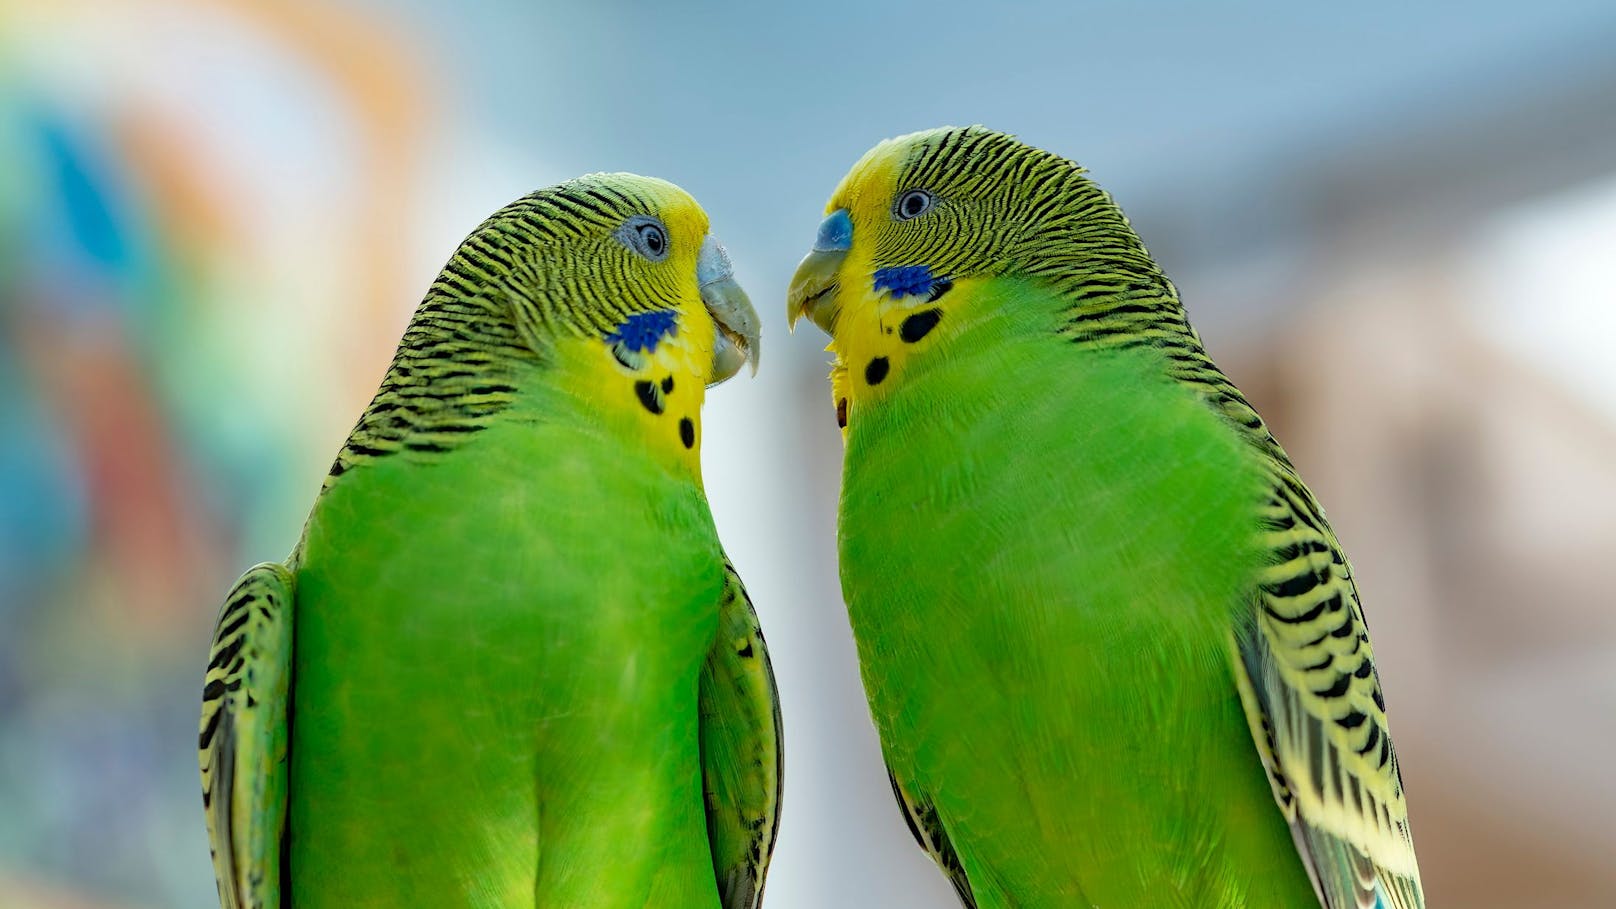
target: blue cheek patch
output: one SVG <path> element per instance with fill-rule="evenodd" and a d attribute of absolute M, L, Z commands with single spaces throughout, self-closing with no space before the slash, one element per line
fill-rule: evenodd
<path fill-rule="evenodd" d="M 901 266 L 878 269 L 873 276 L 873 285 L 876 291 L 885 291 L 896 300 L 907 296 L 930 296 L 939 280 L 933 277 L 928 266 L 923 265 Z"/>
<path fill-rule="evenodd" d="M 628 353 L 653 352 L 664 337 L 673 336 L 677 327 L 677 313 L 673 310 L 653 310 L 630 315 L 604 338 L 607 343 L 619 347 Z"/>

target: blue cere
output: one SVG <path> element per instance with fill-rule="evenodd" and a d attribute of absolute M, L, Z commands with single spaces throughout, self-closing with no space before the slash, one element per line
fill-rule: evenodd
<path fill-rule="evenodd" d="M 814 247 L 815 251 L 844 251 L 850 249 L 853 229 L 848 209 L 838 209 L 826 218 L 819 228 Z"/>
<path fill-rule="evenodd" d="M 677 323 L 677 313 L 673 310 L 654 310 L 630 315 L 604 339 L 610 344 L 621 345 L 627 352 L 653 352 L 663 338 L 675 334 Z"/>
<path fill-rule="evenodd" d="M 930 296 L 936 281 L 926 265 L 892 267 L 879 269 L 874 273 L 873 282 L 876 291 L 886 291 L 895 299 L 900 299 L 906 296 Z"/>

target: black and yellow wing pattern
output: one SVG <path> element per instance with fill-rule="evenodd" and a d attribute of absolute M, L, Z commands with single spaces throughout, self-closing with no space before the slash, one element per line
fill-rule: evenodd
<path fill-rule="evenodd" d="M 701 675 L 699 695 L 701 757 L 710 842 L 723 909 L 755 909 L 761 902 L 767 868 L 778 829 L 782 781 L 782 728 L 774 676 L 755 611 L 734 567 L 725 561 L 726 584 L 720 608 L 719 631 Z"/>
<path fill-rule="evenodd" d="M 1263 511 L 1263 533 L 1274 555 L 1256 589 L 1255 611 L 1249 626 L 1236 631 L 1231 643 L 1241 699 L 1275 797 L 1290 826 L 1297 847 L 1325 909 L 1420 909 L 1424 903 L 1397 757 L 1388 729 L 1384 700 L 1359 599 L 1347 560 L 1316 501 L 1281 454 L 1270 498 Z"/>
<path fill-rule="evenodd" d="M 293 577 L 285 566 L 265 562 L 247 571 L 228 595 L 216 625 L 203 692 L 199 752 L 204 808 L 222 909 L 279 909 L 282 897 L 282 855 L 287 805 L 288 710 L 292 660 Z"/>

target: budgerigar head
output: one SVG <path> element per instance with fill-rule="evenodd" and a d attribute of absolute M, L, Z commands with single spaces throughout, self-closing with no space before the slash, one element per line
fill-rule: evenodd
<path fill-rule="evenodd" d="M 709 384 L 728 379 L 750 358 L 755 372 L 759 355 L 760 321 L 735 279 L 724 247 L 709 233 L 706 213 L 688 193 L 666 181 L 628 173 L 593 174 L 533 192 L 497 211 L 466 240 L 439 278 L 461 294 L 500 294 L 507 299 L 524 340 L 539 351 L 561 338 L 591 336 L 613 339 L 626 360 L 654 347 L 661 333 L 677 330 L 678 314 L 693 307 L 705 308 L 714 326 Z"/>
<path fill-rule="evenodd" d="M 1138 243 L 1110 199 L 1073 162 L 983 127 L 943 127 L 884 141 L 862 156 L 833 194 L 813 249 L 798 268 L 788 297 L 788 317 L 792 323 L 804 315 L 835 338 L 838 318 L 845 308 L 875 306 L 890 301 L 924 302 L 964 278 L 1013 274 L 1040 275 L 1052 257 L 1070 258 L 1074 242 L 1080 246 L 1086 236 L 1110 235 L 1105 240 Z"/>

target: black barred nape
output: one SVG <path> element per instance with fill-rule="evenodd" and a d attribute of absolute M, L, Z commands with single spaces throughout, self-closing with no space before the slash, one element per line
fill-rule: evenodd
<path fill-rule="evenodd" d="M 944 128 L 901 141 L 910 143 L 893 187 L 898 195 L 918 188 L 934 194 L 939 202 L 910 229 L 882 230 L 874 256 L 877 267 L 927 264 L 935 275 L 950 279 L 974 275 L 1026 274 L 1043 277 L 1063 286 L 1076 275 L 1108 274 L 1135 283 L 1163 286 L 1167 282 L 1115 203 L 1071 161 L 982 127 Z"/>
<path fill-rule="evenodd" d="M 1201 391 L 1213 406 L 1286 471 L 1291 462 L 1241 393 L 1212 362 L 1187 318 L 1174 285 L 1156 263 L 1116 202 L 1073 162 L 999 132 L 976 126 L 943 128 L 895 140 L 903 156 L 892 190 L 895 201 L 916 188 L 935 194 L 937 202 L 922 218 L 884 225 L 877 236 L 874 260 L 877 277 L 924 268 L 930 281 L 946 290 L 950 281 L 969 276 L 1013 276 L 1047 284 L 1068 303 L 1058 333 L 1083 351 L 1148 349 L 1165 358 L 1167 373 Z M 905 325 L 905 333 L 922 336 L 921 324 Z"/>
<path fill-rule="evenodd" d="M 630 217 L 658 215 L 659 203 L 616 174 L 589 176 L 531 193 L 492 215 L 461 248 L 498 266 L 483 277 L 504 293 L 520 330 L 548 336 L 605 334 L 634 313 L 676 307 L 679 297 L 672 274 L 664 270 L 637 270 L 627 275 L 634 256 L 612 236 Z"/>
<path fill-rule="evenodd" d="M 1165 357 L 1170 376 L 1198 388 L 1222 414 L 1243 429 L 1255 445 L 1289 469 L 1289 460 L 1242 394 L 1212 362 L 1185 314 L 1176 289 L 1152 257 L 1116 202 L 1072 161 L 979 126 L 936 130 L 914 145 L 899 177 L 899 191 L 912 187 L 934 188 L 944 199 L 969 200 L 953 206 L 955 224 L 942 217 L 927 234 L 981 235 L 983 223 L 990 228 L 981 240 L 956 243 L 931 255 L 905 250 L 899 256 L 909 262 L 927 262 L 938 275 L 987 274 L 1026 277 L 1048 284 L 1069 304 L 1058 332 L 1078 347 L 1091 350 L 1151 349 Z M 951 214 L 946 203 L 937 214 Z"/>
<path fill-rule="evenodd" d="M 375 458 L 403 452 L 429 456 L 447 453 L 479 430 L 510 404 L 516 392 L 514 369 L 519 359 L 534 355 L 518 334 L 508 308 L 487 295 L 461 294 L 477 270 L 468 256 L 457 255 L 436 281 L 410 323 L 378 391 L 336 457 L 326 481 L 327 485 L 356 465 Z"/>
<path fill-rule="evenodd" d="M 658 202 L 636 189 L 653 185 L 643 178 L 596 174 L 534 192 L 493 213 L 461 244 L 427 292 L 405 332 L 381 386 L 333 463 L 326 485 L 365 461 L 400 453 L 429 458 L 447 453 L 467 441 L 510 405 L 517 392 L 517 376 L 525 366 L 540 365 L 555 338 L 606 334 L 632 314 L 675 306 L 678 291 L 667 269 L 633 269 L 635 258 L 612 234 L 631 216 L 658 216 Z"/>

